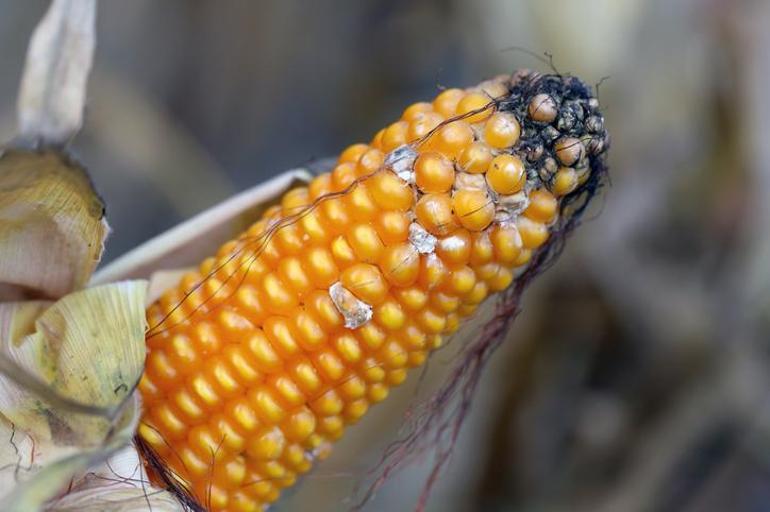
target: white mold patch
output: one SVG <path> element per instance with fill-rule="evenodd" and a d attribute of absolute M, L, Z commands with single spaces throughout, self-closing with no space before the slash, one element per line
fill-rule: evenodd
<path fill-rule="evenodd" d="M 436 237 L 427 232 L 418 222 L 412 222 L 409 227 L 409 234 L 408 236 L 410 243 L 414 246 L 418 253 L 425 254 L 429 254 L 435 252 L 435 247 L 438 241 Z"/>
<path fill-rule="evenodd" d="M 395 149 L 386 155 L 384 162 L 385 167 L 389 168 L 401 179 L 410 184 L 414 184 L 415 180 L 414 173 L 414 163 L 418 155 L 417 151 L 412 146 L 404 144 Z"/>
<path fill-rule="evenodd" d="M 373 314 L 371 306 L 356 297 L 339 282 L 336 282 L 329 287 L 329 295 L 338 311 L 340 312 L 345 320 L 345 327 L 349 329 L 355 329 L 365 324 L 371 319 Z"/>

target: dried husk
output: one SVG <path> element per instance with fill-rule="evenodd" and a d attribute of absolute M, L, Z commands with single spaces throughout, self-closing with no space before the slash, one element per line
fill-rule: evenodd
<path fill-rule="evenodd" d="M 28 297 L 43 298 L 58 298 L 73 290 L 80 289 L 87 283 L 103 252 L 104 241 L 109 231 L 104 215 L 104 205 L 94 190 L 85 171 L 65 154 L 55 150 L 35 151 L 8 149 L 0 157 L 0 285 L 0 299 L 11 300 Z"/>

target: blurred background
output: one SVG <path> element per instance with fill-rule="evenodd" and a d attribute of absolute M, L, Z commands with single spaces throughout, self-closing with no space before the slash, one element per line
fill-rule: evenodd
<path fill-rule="evenodd" d="M 73 145 L 105 199 L 112 232 L 106 261 L 240 190 L 364 139 L 398 116 L 408 103 L 433 97 L 441 86 L 463 86 L 525 66 L 548 72 L 548 66 L 512 45 L 552 54 L 555 68 L 601 85 L 600 96 L 613 142 L 610 154 L 612 181 L 559 261 L 527 292 L 523 314 L 487 369 L 449 469 L 443 475 L 428 507 L 431 511 L 770 511 L 770 54 L 770 2 L 763 0 L 603 0 L 514 2 L 502 0 L 278 1 L 100 0 L 98 42 L 85 129 Z M 434 358 L 423 381 L 416 375 L 347 434 L 332 454 L 276 505 L 277 511 L 337 511 L 351 507 L 354 489 L 398 432 L 408 408 L 435 390 L 452 365 L 451 349 Z M 29 35 L 48 5 L 44 0 L 0 0 L 0 140 L 13 136 L 15 97 Z M 393 477 L 364 509 L 372 511 L 411 510 L 431 465 L 428 459 Z"/>

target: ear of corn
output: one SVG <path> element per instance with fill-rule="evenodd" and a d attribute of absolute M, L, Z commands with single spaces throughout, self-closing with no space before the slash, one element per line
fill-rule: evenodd
<path fill-rule="evenodd" d="M 430 103 L 417 103 L 406 109 L 399 120 L 377 133 L 370 144 L 355 144 L 343 151 L 334 169 L 293 190 L 244 234 L 227 244 L 148 308 L 148 357 L 140 388 L 146 408 L 139 434 L 201 502 L 213 510 L 260 511 L 327 452 L 332 442 L 406 378 L 408 369 L 422 365 L 429 353 L 490 295 L 506 288 L 550 235 L 549 228 L 559 215 L 560 201 L 587 180 L 594 159 L 606 148 L 606 136 L 596 102 L 578 79 L 521 72 L 511 77 L 500 77 L 467 90 L 446 89 Z"/>

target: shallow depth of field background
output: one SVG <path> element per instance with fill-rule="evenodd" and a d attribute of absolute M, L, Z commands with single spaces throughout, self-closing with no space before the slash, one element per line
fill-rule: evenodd
<path fill-rule="evenodd" d="M 85 129 L 74 145 L 106 201 L 113 232 L 108 244 L 108 260 L 239 190 L 370 137 L 412 102 L 433 97 L 441 86 L 464 86 L 520 67 L 549 68 L 511 45 L 553 54 L 555 67 L 595 83 L 610 75 L 599 90 L 613 142 L 610 158 L 613 181 L 558 263 L 530 289 L 513 333 L 489 366 L 449 470 L 445 472 L 428 508 L 433 511 L 770 511 L 770 113 L 770 3 L 760 0 L 415 1 L 265 1 L 101 0 L 99 8 L 97 52 Z M 407 408 L 436 387 L 449 370 L 455 346 L 436 355 L 418 390 L 417 374 L 347 434 L 331 456 L 281 499 L 276 511 L 334 511 L 349 508 L 354 488 L 397 433 Z M 0 139 L 7 140 L 14 128 L 14 100 L 29 34 L 48 4 L 40 0 L 0 0 Z M 366 511 L 411 510 L 430 464 L 411 466 L 383 487 Z"/>

